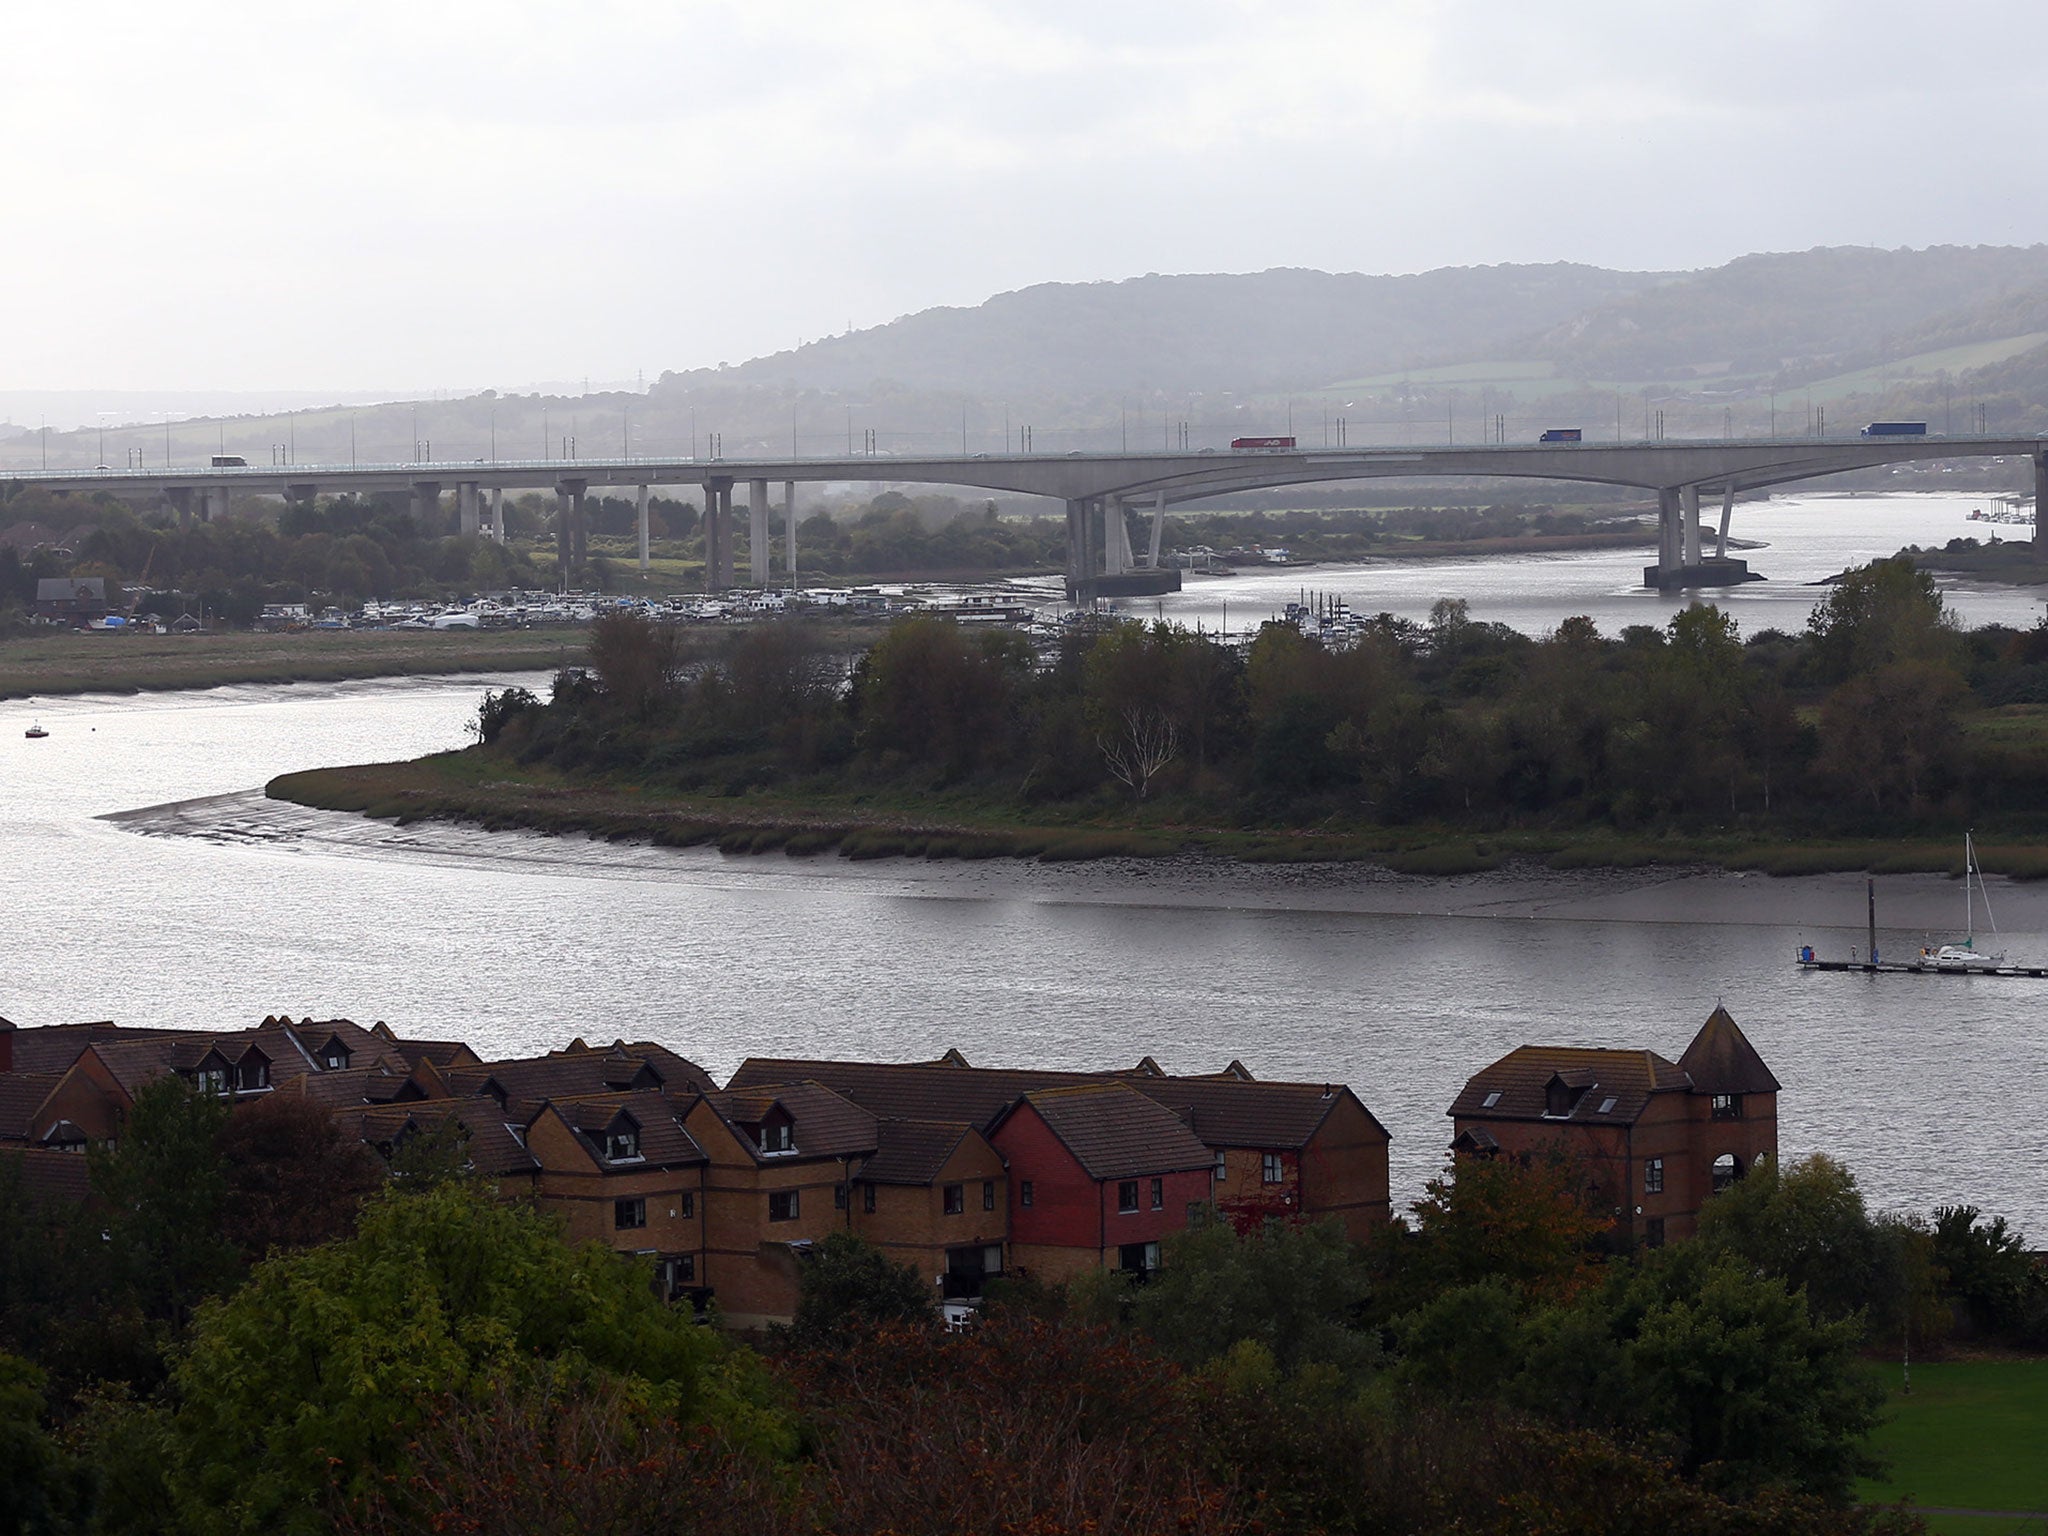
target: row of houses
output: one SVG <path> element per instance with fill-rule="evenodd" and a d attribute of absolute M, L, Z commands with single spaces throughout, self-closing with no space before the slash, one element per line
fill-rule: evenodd
<path fill-rule="evenodd" d="M 667 1296 L 717 1305 L 740 1328 L 789 1319 L 806 1253 L 832 1232 L 854 1232 L 931 1279 L 935 1301 L 969 1307 L 994 1276 L 1029 1276 L 1053 1285 L 1104 1267 L 1144 1275 L 1160 1265 L 1163 1240 L 1213 1212 L 1247 1229 L 1269 1220 L 1334 1220 L 1360 1240 L 1391 1219 L 1387 1131 L 1350 1087 L 1335 1083 L 1262 1081 L 1236 1060 L 1214 1074 L 1169 1074 L 1150 1058 L 1102 1073 L 978 1067 L 954 1050 L 932 1061 L 884 1063 L 749 1057 L 721 1088 L 697 1063 L 653 1042 L 572 1043 L 545 1055 L 485 1062 L 463 1042 L 401 1038 L 385 1025 L 283 1017 L 240 1032 L 136 1028 L 100 1023 L 19 1029 L 0 1018 L 0 1154 L 16 1158 L 31 1186 L 56 1197 L 85 1198 L 84 1148 L 118 1139 L 136 1092 L 167 1072 L 238 1106 L 280 1094 L 311 1100 L 390 1160 L 419 1137 L 450 1138 L 476 1176 L 558 1215 L 568 1236 L 651 1258 Z M 1776 1082 L 1729 1015 L 1718 1008 L 1676 1063 L 1650 1052 L 1524 1046 L 1472 1077 L 1452 1108 L 1455 1148 L 1469 1155 L 1534 1157 L 1559 1144 L 1575 1152 L 1621 1234 L 1648 1243 L 1683 1237 L 1711 1190 L 1776 1152 Z"/>

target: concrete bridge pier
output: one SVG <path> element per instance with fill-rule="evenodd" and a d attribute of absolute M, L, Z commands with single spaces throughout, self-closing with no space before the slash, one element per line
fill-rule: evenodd
<path fill-rule="evenodd" d="M 1724 561 L 1727 557 L 1727 541 L 1734 497 L 1734 488 L 1732 484 L 1724 487 L 1721 513 L 1715 559 Z"/>
<path fill-rule="evenodd" d="M 704 485 L 705 588 L 707 592 L 727 590 L 733 584 L 729 532 L 732 481 L 728 478 L 707 479 Z"/>
<path fill-rule="evenodd" d="M 231 493 L 229 487 L 223 486 L 209 488 L 206 493 L 206 501 L 203 519 L 210 522 L 217 518 L 224 520 L 229 514 L 231 509 Z"/>
<path fill-rule="evenodd" d="M 311 510 L 317 498 L 318 490 L 317 485 L 306 483 L 297 483 L 286 486 L 285 496 L 288 503 Z"/>
<path fill-rule="evenodd" d="M 459 533 L 464 537 L 476 537 L 479 531 L 480 486 L 476 481 L 458 482 L 457 491 Z"/>
<path fill-rule="evenodd" d="M 768 497 L 768 480 L 752 478 L 748 483 L 748 500 L 750 543 L 750 585 L 765 589 L 770 579 L 771 536 Z"/>
<path fill-rule="evenodd" d="M 584 499 L 587 489 L 587 481 L 566 479 L 556 482 L 557 516 L 556 540 L 561 590 L 567 591 L 572 575 L 580 577 L 585 549 L 585 540 L 583 531 Z"/>
<path fill-rule="evenodd" d="M 2033 455 L 2034 487 L 2034 540 L 2037 546 L 2048 544 L 2048 512 L 2044 512 L 2044 508 L 2048 508 L 2048 449 Z"/>
<path fill-rule="evenodd" d="M 1166 491 L 1162 490 L 1155 493 L 1155 504 L 1150 534 L 1148 564 L 1156 571 L 1160 566 L 1162 540 L 1168 500 Z"/>
<path fill-rule="evenodd" d="M 638 568 L 644 575 L 650 568 L 650 538 L 649 509 L 650 487 L 643 482 L 636 487 L 636 505 L 638 548 Z"/>
<path fill-rule="evenodd" d="M 797 588 L 797 517 L 796 481 L 784 481 L 785 522 L 785 559 L 784 566 L 790 588 L 793 593 Z"/>
<path fill-rule="evenodd" d="M 438 482 L 419 481 L 412 484 L 410 495 L 410 510 L 417 528 L 422 536 L 431 536 L 438 516 L 441 487 Z"/>
<path fill-rule="evenodd" d="M 1092 588 L 1094 573 L 1090 534 L 1091 502 L 1085 499 L 1068 499 L 1066 506 L 1068 552 L 1067 559 L 1067 594 L 1070 601 L 1081 602 L 1085 590 Z"/>
<path fill-rule="evenodd" d="M 501 545 L 505 539 L 503 512 L 504 489 L 500 487 L 493 487 L 490 492 L 490 536 Z"/>
<path fill-rule="evenodd" d="M 1102 504 L 1103 532 L 1102 539 L 1103 561 L 1103 575 L 1119 575 L 1132 567 L 1124 502 L 1121 495 L 1112 494 L 1104 498 Z"/>
<path fill-rule="evenodd" d="M 1681 502 L 1683 513 L 1683 539 L 1682 560 L 1687 567 L 1701 564 L 1701 548 L 1699 488 L 1695 483 L 1681 487 Z"/>
<path fill-rule="evenodd" d="M 166 487 L 164 494 L 167 505 L 175 515 L 180 530 L 189 529 L 192 523 L 193 503 L 193 487 Z"/>

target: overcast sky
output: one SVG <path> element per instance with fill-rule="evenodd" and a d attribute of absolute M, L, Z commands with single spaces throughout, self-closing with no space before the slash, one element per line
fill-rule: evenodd
<path fill-rule="evenodd" d="M 1636 0 L 1272 0 L 1024 0 L 1007 4 L 756 0 L 351 0 L 117 4 L 67 0 L 11 10 L 0 55 L 0 139 L 6 150 L 0 389 L 506 388 L 541 380 L 625 380 L 778 350 L 822 334 L 1044 281 L 1292 266 L 1371 272 L 1560 259 L 1629 268 L 1700 268 L 1746 252 L 1824 245 L 2028 244 L 2048 240 L 2048 7 L 2037 0 L 1730 0 L 1677 6 Z"/>

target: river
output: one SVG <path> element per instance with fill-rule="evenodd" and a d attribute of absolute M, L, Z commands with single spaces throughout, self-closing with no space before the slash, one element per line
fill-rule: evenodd
<path fill-rule="evenodd" d="M 2047 981 L 1796 973 L 1790 961 L 1801 941 L 1839 955 L 1863 943 L 1861 880 L 1527 871 L 1432 882 L 1354 867 L 1238 869 L 1185 861 L 1069 866 L 737 857 L 422 825 L 404 827 L 269 803 L 257 791 L 274 774 L 307 766 L 408 757 L 461 742 L 487 679 L 442 679 L 34 701 L 0 706 L 0 889 L 11 934 L 0 1011 L 24 1026 L 87 1019 L 236 1028 L 274 1012 L 387 1020 L 402 1033 L 466 1039 L 486 1055 L 534 1052 L 572 1039 L 659 1038 L 723 1076 L 749 1053 L 921 1059 L 955 1046 L 979 1064 L 1125 1065 L 1148 1053 L 1172 1070 L 1211 1071 L 1238 1057 L 1260 1075 L 1349 1082 L 1392 1132 L 1396 1201 L 1413 1198 L 1442 1161 L 1449 1103 L 1465 1077 L 1512 1046 L 1531 1042 L 1646 1047 L 1675 1058 L 1717 1001 L 1726 1004 L 1782 1081 L 1782 1153 L 1828 1152 L 1850 1162 L 1881 1209 L 1976 1203 L 2048 1241 Z M 1962 919 L 1961 886 L 1930 876 L 1878 881 L 1883 945 L 1900 952 Z M 1991 881 L 1991 898 L 2013 958 L 2048 961 L 2048 888 Z"/>

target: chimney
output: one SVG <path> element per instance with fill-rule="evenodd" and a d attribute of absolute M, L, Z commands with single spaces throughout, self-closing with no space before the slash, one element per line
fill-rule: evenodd
<path fill-rule="evenodd" d="M 13 1037 L 16 1026 L 4 1017 L 0 1017 L 0 1073 L 7 1073 L 13 1071 L 13 1058 L 14 1054 Z"/>

